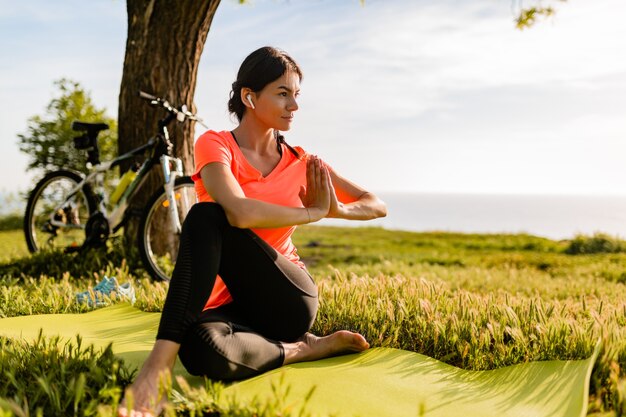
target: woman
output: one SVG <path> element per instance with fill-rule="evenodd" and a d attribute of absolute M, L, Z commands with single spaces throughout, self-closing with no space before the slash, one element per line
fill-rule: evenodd
<path fill-rule="evenodd" d="M 242 379 L 291 363 L 318 359 L 345 352 L 360 352 L 370 347 L 363 335 L 343 330 L 322 338 L 308 333 L 317 312 L 317 289 L 290 239 L 296 225 L 311 223 L 326 217 L 365 220 L 387 215 L 385 204 L 374 195 L 342 177 L 320 159 L 288 145 L 278 131 L 289 131 L 296 110 L 302 72 L 294 60 L 281 50 L 263 46 L 244 59 L 232 89 L 228 110 L 236 115 L 240 125 L 231 132 L 207 132 L 198 139 L 195 148 L 196 169 L 193 176 L 199 201 L 190 211 L 183 227 L 179 254 L 165 302 L 155 345 L 131 389 L 138 415 L 149 415 L 157 397 L 159 377 L 171 372 L 177 354 L 189 373 L 222 380 Z M 127 415 L 125 408 L 120 408 L 120 415 Z M 153 408 L 158 414 L 162 403 Z"/>

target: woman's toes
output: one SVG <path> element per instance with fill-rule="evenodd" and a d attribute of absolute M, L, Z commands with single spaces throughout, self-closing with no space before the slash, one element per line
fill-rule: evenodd
<path fill-rule="evenodd" d="M 363 336 L 359 334 L 358 336 L 359 344 L 362 347 L 367 348 L 369 347 L 369 343 L 367 341 Z"/>
<path fill-rule="evenodd" d="M 369 348 L 369 344 L 363 336 L 357 333 L 354 333 L 352 339 L 352 346 L 357 349 L 360 350 L 364 350 L 368 348 Z"/>

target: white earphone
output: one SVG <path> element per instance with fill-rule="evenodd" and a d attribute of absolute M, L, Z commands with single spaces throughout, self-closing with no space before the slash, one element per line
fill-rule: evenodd
<path fill-rule="evenodd" d="M 251 95 L 249 93 L 246 97 L 252 109 L 255 109 L 255 107 L 251 99 Z"/>

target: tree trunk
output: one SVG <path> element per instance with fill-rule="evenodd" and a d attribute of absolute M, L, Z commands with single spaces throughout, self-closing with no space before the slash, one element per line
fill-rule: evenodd
<path fill-rule="evenodd" d="M 165 110 L 151 107 L 137 95 L 140 90 L 167 99 L 174 106 L 185 104 L 195 113 L 193 99 L 196 87 L 199 62 L 212 20 L 220 1 L 216 0 L 195 1 L 191 0 L 127 0 L 128 30 L 126 49 L 119 100 L 118 149 L 121 154 L 143 144 L 157 132 L 157 121 L 165 115 Z M 173 122 L 169 129 L 174 148 L 174 155 L 182 159 L 185 173 L 189 174 L 193 168 L 193 141 L 194 123 L 187 121 L 183 124 Z M 155 168 L 131 205 L 135 212 L 141 212 L 150 197 L 163 183 L 162 175 Z M 128 243 L 135 244 L 139 216 L 133 216 L 124 231 Z M 130 162 L 121 168 L 122 172 L 128 169 Z"/>

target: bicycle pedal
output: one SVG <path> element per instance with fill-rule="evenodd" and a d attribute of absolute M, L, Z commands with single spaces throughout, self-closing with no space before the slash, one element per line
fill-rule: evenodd
<path fill-rule="evenodd" d="M 49 223 L 47 223 L 41 228 L 42 232 L 52 234 L 53 236 L 57 236 L 57 233 L 58 227 L 54 226 Z"/>

